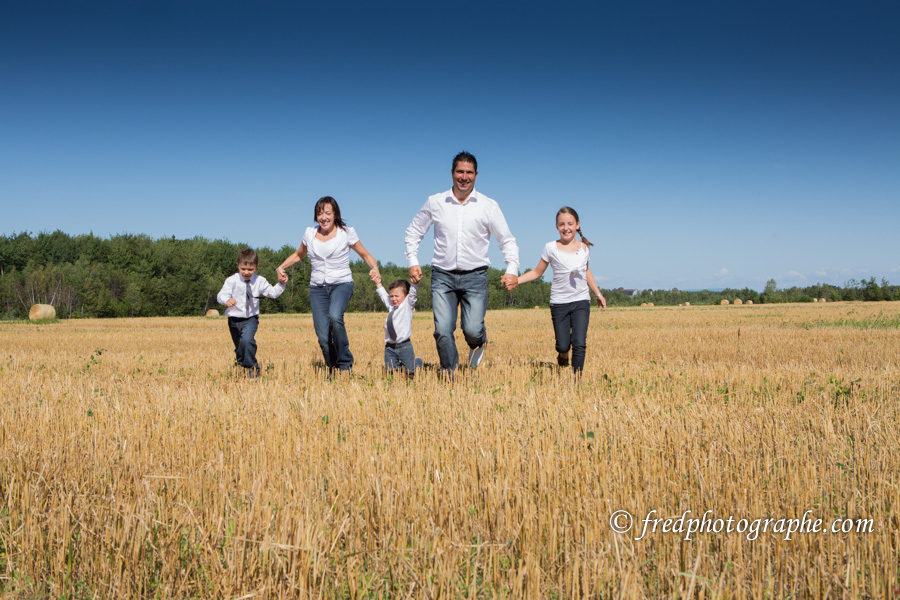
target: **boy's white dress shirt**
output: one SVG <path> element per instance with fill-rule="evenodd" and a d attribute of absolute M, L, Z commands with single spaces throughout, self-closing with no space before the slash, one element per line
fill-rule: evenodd
<path fill-rule="evenodd" d="M 354 227 L 337 227 L 337 232 L 332 240 L 322 241 L 316 239 L 318 225 L 306 228 L 301 244 L 306 245 L 312 268 L 310 285 L 320 285 L 352 282 L 353 278 L 350 268 L 350 247 L 360 241 Z"/>
<path fill-rule="evenodd" d="M 382 287 L 377 287 L 377 293 L 389 311 L 389 317 L 393 314 L 392 322 L 397 339 L 391 339 L 388 332 L 387 319 L 385 323 L 385 343 L 399 343 L 410 339 L 414 307 L 417 297 L 417 284 L 411 284 L 409 293 L 405 299 L 396 307 L 392 306 L 390 300 L 388 292 Z"/>
<path fill-rule="evenodd" d="M 491 234 L 496 238 L 507 265 L 506 273 L 517 275 L 519 266 L 519 249 L 497 202 L 474 190 L 463 204 L 456 199 L 451 189 L 443 193 L 430 196 L 407 228 L 405 238 L 408 267 L 418 266 L 418 249 L 421 241 L 431 226 L 434 225 L 434 250 L 432 265 L 443 270 L 472 270 L 490 265 L 489 250 Z"/>
<path fill-rule="evenodd" d="M 272 299 L 278 298 L 286 288 L 284 284 L 278 283 L 274 286 L 270 285 L 265 278 L 255 273 L 250 279 L 251 297 L 248 305 L 247 298 L 247 287 L 244 279 L 239 272 L 227 278 L 222 288 L 217 295 L 217 300 L 219 304 L 225 305 L 230 298 L 234 298 L 236 302 L 235 306 L 225 309 L 225 315 L 231 317 L 248 318 L 259 314 L 259 299 L 262 295 Z"/>

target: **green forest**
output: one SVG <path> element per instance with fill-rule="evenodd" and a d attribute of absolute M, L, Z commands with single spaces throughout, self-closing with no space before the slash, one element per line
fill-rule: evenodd
<path fill-rule="evenodd" d="M 202 315 L 210 308 L 222 310 L 215 297 L 227 277 L 236 271 L 236 256 L 244 246 L 223 240 L 159 238 L 153 239 L 146 235 L 124 234 L 104 239 L 91 234 L 72 236 L 60 231 L 33 235 L 27 232 L 0 237 L 0 319 L 20 319 L 26 317 L 31 306 L 38 303 L 54 305 L 59 318 L 174 316 Z M 654 306 L 677 305 L 688 301 L 693 305 L 714 304 L 738 298 L 756 303 L 810 302 L 814 299 L 883 301 L 900 299 L 900 287 L 872 278 L 867 281 L 848 281 L 842 288 L 827 284 L 781 289 L 770 279 L 762 293 L 748 288 L 717 291 L 644 290 L 602 290 L 609 306 L 627 306 L 653 302 Z M 549 307 L 550 283 L 541 281 L 521 285 L 510 293 L 500 284 L 501 270 L 489 269 L 489 309 Z M 309 312 L 308 286 L 311 266 L 307 258 L 289 271 L 290 280 L 281 298 L 263 300 L 263 313 Z M 368 268 L 361 260 L 351 264 L 355 287 L 348 311 L 385 311 L 368 276 Z M 273 283 L 277 280 L 274 268 L 296 249 L 289 245 L 276 250 L 256 247 L 260 260 L 258 272 Z M 430 267 L 425 266 L 416 309 L 431 310 Z M 389 263 L 379 265 L 385 284 L 397 278 L 408 278 L 407 268 Z"/>

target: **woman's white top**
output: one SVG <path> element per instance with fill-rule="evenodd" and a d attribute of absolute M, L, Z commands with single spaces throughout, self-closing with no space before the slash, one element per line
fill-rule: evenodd
<path fill-rule="evenodd" d="M 563 304 L 590 299 L 586 275 L 589 258 L 589 248 L 581 242 L 578 252 L 566 252 L 559 249 L 555 240 L 546 244 L 541 255 L 541 259 L 548 263 L 553 270 L 550 304 Z"/>
<path fill-rule="evenodd" d="M 349 265 L 350 247 L 360 241 L 353 227 L 336 227 L 337 231 L 332 239 L 325 241 L 319 240 L 315 237 L 319 226 L 307 227 L 301 243 L 306 246 L 312 267 L 310 285 L 320 285 L 353 282 L 352 274 Z"/>

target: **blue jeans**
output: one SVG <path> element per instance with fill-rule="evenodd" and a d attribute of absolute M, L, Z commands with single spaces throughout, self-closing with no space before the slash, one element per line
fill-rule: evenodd
<path fill-rule="evenodd" d="M 311 285 L 309 289 L 310 303 L 315 332 L 326 364 L 329 369 L 350 370 L 353 364 L 353 357 L 350 351 L 348 337 L 344 321 L 344 313 L 348 304 L 353 291 L 353 282 L 321 285 Z"/>
<path fill-rule="evenodd" d="M 570 303 L 551 305 L 551 314 L 556 340 L 556 350 L 560 353 L 567 353 L 572 347 L 572 358 L 571 363 L 574 371 L 579 374 L 583 369 L 585 360 L 587 331 L 589 322 L 591 304 L 589 300 L 583 300 Z"/>
<path fill-rule="evenodd" d="M 258 329 L 259 315 L 247 318 L 229 317 L 228 322 L 229 331 L 235 348 L 235 360 L 238 365 L 252 371 L 254 375 L 258 375 L 260 370 L 256 358 L 257 345 L 255 339 L 255 335 Z"/>
<path fill-rule="evenodd" d="M 437 268 L 432 269 L 432 304 L 435 328 L 434 336 L 442 370 L 455 370 L 458 366 L 459 358 L 454 336 L 458 309 L 461 305 L 461 324 L 465 339 L 471 349 L 483 345 L 487 340 L 484 321 L 488 298 L 487 269 L 477 270 L 464 273 L 453 273 Z"/>
<path fill-rule="evenodd" d="M 411 340 L 407 340 L 394 346 L 386 345 L 384 359 L 385 368 L 389 373 L 398 370 L 403 370 L 407 375 L 412 376 L 415 371 L 415 354 Z"/>

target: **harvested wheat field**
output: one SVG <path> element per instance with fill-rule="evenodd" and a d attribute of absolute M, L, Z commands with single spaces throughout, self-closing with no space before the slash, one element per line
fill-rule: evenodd
<path fill-rule="evenodd" d="M 223 317 L 62 321 L 54 324 L 0 323 L 0 502 L 0 597 L 19 598 L 887 598 L 900 594 L 900 307 L 896 303 L 831 303 L 825 304 L 593 310 L 586 368 L 580 381 L 557 369 L 549 310 L 490 312 L 486 319 L 491 342 L 483 365 L 446 382 L 438 376 L 430 313 L 416 315 L 413 342 L 427 368 L 413 381 L 381 374 L 383 313 L 346 316 L 356 364 L 353 376 L 326 380 L 309 315 L 262 316 L 258 337 L 263 378 L 249 381 L 231 370 L 232 347 Z"/>

